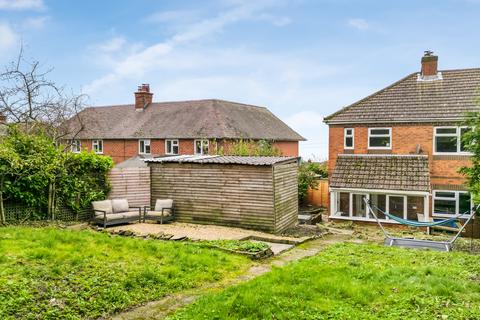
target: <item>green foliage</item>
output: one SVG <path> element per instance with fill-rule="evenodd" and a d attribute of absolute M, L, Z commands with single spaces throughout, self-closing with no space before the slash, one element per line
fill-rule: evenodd
<path fill-rule="evenodd" d="M 229 143 L 227 148 L 220 147 L 215 149 L 217 154 L 225 155 L 246 156 L 282 156 L 281 151 L 277 147 L 273 145 L 273 142 L 265 140 L 245 140 L 241 139 Z"/>
<path fill-rule="evenodd" d="M 328 176 L 326 165 L 314 162 L 301 162 L 299 166 L 298 173 L 298 193 L 300 202 L 306 199 L 308 188 L 317 189 L 319 183 L 317 179 L 323 178 L 327 178 Z"/>
<path fill-rule="evenodd" d="M 467 182 L 469 190 L 473 197 L 475 203 L 480 203 L 480 143 L 478 143 L 480 140 L 480 112 L 476 113 L 469 113 L 467 116 L 467 120 L 465 124 L 470 128 L 462 137 L 462 142 L 466 150 L 472 153 L 471 162 L 471 166 L 461 168 L 459 173 L 463 173 L 467 178 Z"/>
<path fill-rule="evenodd" d="M 64 152 L 63 146 L 58 146 L 53 139 L 40 132 L 33 134 L 25 134 L 16 127 L 11 127 L 0 143 L 0 192 L 2 205 L 4 200 L 12 200 L 32 207 L 48 209 L 46 211 L 51 213 L 56 203 L 61 201 L 75 211 L 85 208 L 91 201 L 105 198 L 109 190 L 109 185 L 107 179 L 107 173 L 114 165 L 110 158 L 86 152 L 75 154 L 68 152 Z"/>
<path fill-rule="evenodd" d="M 187 308 L 180 310 L 168 319 L 365 319 L 478 319 L 480 314 L 479 257 L 462 253 L 449 253 L 415 250 L 411 250 L 374 245 L 340 244 L 329 247 L 316 256 L 290 264 L 283 268 L 276 268 L 271 272 L 247 282 L 201 298 Z"/>
<path fill-rule="evenodd" d="M 263 251 L 269 248 L 268 244 L 261 242 L 255 241 L 251 241 L 245 240 L 247 241 L 233 240 L 209 240 L 199 242 L 208 246 L 213 246 L 222 248 L 230 250 L 254 253 Z"/>
<path fill-rule="evenodd" d="M 110 315 L 143 303 L 161 298 L 169 294 L 195 287 L 237 275 L 248 267 L 250 261 L 244 257 L 186 243 L 152 240 L 148 241 L 132 238 L 108 236 L 108 234 L 89 231 L 62 230 L 54 228 L 0 227 L 0 297 L 0 319 L 89 319 L 106 318 Z"/>

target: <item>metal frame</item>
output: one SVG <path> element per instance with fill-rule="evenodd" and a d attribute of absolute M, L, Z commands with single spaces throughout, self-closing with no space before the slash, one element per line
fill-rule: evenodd
<path fill-rule="evenodd" d="M 141 207 L 129 207 L 129 209 L 138 209 L 139 213 L 138 217 L 133 217 L 125 218 L 122 216 L 117 219 L 113 219 L 109 221 L 107 221 L 107 214 L 105 210 L 93 210 L 94 214 L 93 218 L 91 220 L 92 223 L 98 224 L 102 224 L 104 228 L 114 225 L 126 223 L 138 220 L 139 224 L 141 221 Z M 103 213 L 103 218 L 100 218 L 95 215 L 96 212 Z M 117 212 L 119 213 L 110 213 L 113 215 L 117 214 L 121 216 L 122 212 Z M 127 211 L 130 212 L 132 211 Z"/>
<path fill-rule="evenodd" d="M 385 237 L 384 244 L 388 246 L 398 246 L 402 247 L 413 248 L 430 249 L 440 251 L 444 251 L 448 252 L 451 251 L 454 243 L 474 216 L 476 211 L 480 208 L 480 204 L 475 207 L 472 207 L 470 214 L 466 221 L 460 228 L 456 235 L 449 241 L 436 241 L 430 240 L 412 239 L 392 237 L 390 235 L 385 229 L 376 215 L 374 211 L 371 207 L 368 199 L 364 198 L 368 211 L 374 216 L 377 223 L 380 227 L 383 232 Z"/>
<path fill-rule="evenodd" d="M 173 205 L 169 208 L 162 208 L 161 215 L 160 217 L 156 216 L 150 216 L 148 215 L 148 211 L 153 211 L 151 206 L 144 206 L 143 209 L 144 214 L 143 215 L 143 222 L 145 222 L 147 217 L 149 220 L 160 221 L 161 225 L 164 222 L 173 221 L 174 219 L 175 213 L 175 209 Z M 164 216 L 164 210 L 171 210 L 171 215 L 169 216 Z M 157 219 L 161 218 L 160 219 L 160 220 Z"/>

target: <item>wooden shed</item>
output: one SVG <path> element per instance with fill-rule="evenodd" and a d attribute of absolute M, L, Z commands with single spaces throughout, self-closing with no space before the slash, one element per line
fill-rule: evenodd
<path fill-rule="evenodd" d="M 298 210 L 298 186 L 297 182 L 298 158 L 292 157 L 251 157 L 229 156 L 184 156 L 162 157 L 145 160 L 151 168 L 151 200 L 153 205 L 156 199 L 170 198 L 174 200 L 176 211 L 177 221 L 185 222 L 222 225 L 254 229 L 272 232 L 280 232 L 293 225 L 297 222 Z"/>

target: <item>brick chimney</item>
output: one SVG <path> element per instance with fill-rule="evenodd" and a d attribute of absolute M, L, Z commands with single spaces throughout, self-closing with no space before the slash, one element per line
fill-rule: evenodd
<path fill-rule="evenodd" d="M 148 105 L 148 104 L 152 103 L 153 97 L 153 93 L 150 93 L 150 89 L 149 84 L 143 84 L 139 86 L 138 87 L 138 91 L 134 93 L 135 95 L 135 110 L 138 111 L 143 111 Z"/>
<path fill-rule="evenodd" d="M 421 73 L 422 77 L 428 77 L 437 76 L 438 68 L 438 56 L 434 55 L 432 51 L 425 51 L 424 55 L 421 60 Z"/>

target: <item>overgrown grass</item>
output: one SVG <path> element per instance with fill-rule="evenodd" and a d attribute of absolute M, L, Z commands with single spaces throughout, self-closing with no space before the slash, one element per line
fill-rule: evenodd
<path fill-rule="evenodd" d="M 60 319 L 95 318 L 111 314 L 146 301 L 158 299 L 167 294 L 194 287 L 209 282 L 217 281 L 241 272 L 248 266 L 248 259 L 216 250 L 183 243 L 116 237 L 90 231 L 73 231 L 54 228 L 7 227 L 0 230 L 0 319 Z"/>
<path fill-rule="evenodd" d="M 254 253 L 260 252 L 265 250 L 269 248 L 268 244 L 262 242 L 245 240 L 246 241 L 234 240 L 207 240 L 203 241 L 199 241 L 198 243 L 203 245 L 223 248 L 229 250 L 245 252 Z"/>
<path fill-rule="evenodd" d="M 171 319 L 480 319 L 480 257 L 461 253 L 445 253 L 410 250 L 372 245 L 341 244 L 330 247 L 317 256 L 294 263 L 248 282 L 202 298 L 192 305 L 172 316 Z"/>

